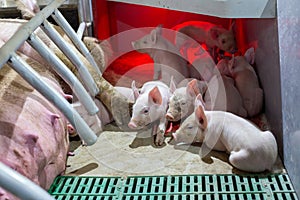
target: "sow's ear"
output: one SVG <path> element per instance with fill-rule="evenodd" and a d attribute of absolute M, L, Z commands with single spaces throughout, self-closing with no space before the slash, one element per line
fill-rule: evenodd
<path fill-rule="evenodd" d="M 149 101 L 154 103 L 155 104 L 161 105 L 162 103 L 162 97 L 160 92 L 157 86 L 153 88 L 149 93 Z"/>

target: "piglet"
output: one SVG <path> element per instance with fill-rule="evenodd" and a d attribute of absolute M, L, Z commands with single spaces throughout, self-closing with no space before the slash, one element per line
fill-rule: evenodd
<path fill-rule="evenodd" d="M 201 44 L 207 44 L 208 49 L 212 49 L 216 47 L 224 51 L 232 53 L 236 52 L 236 47 L 235 38 L 231 28 L 228 30 L 218 25 L 213 24 L 208 22 L 200 21 L 187 21 L 176 26 L 171 29 L 178 31 L 176 35 L 175 43 L 178 48 L 184 53 L 190 46 L 195 44 L 195 40 L 196 41 Z M 187 36 L 191 39 L 187 39 L 186 35 Z M 185 37 L 182 36 L 184 33 Z"/>
<path fill-rule="evenodd" d="M 233 57 L 228 63 L 228 67 L 231 74 L 234 79 L 235 83 L 235 85 L 237 88 L 241 96 L 243 101 L 244 107 L 247 111 L 248 117 L 252 117 L 260 113 L 262 109 L 263 103 L 263 91 L 260 87 L 259 83 L 258 78 L 253 67 L 249 64 L 249 62 L 253 62 L 253 58 L 249 58 L 249 56 L 253 56 L 254 55 L 248 52 L 253 50 L 254 49 L 250 49 L 244 54 L 248 57 L 242 56 Z"/>
<path fill-rule="evenodd" d="M 198 79 L 193 79 L 188 82 L 189 83 L 184 84 L 180 83 L 176 86 L 175 82 L 171 79 L 170 87 L 170 91 L 172 94 L 169 101 L 169 105 L 166 116 L 167 120 L 170 121 L 175 122 L 185 118 L 191 114 L 194 110 L 194 101 L 195 97 L 199 94 L 204 94 L 207 88 L 207 86 L 206 82 L 197 80 Z M 185 81 L 182 82 L 185 83 Z"/>
<path fill-rule="evenodd" d="M 162 82 L 158 81 L 152 81 L 146 82 L 143 86 L 140 91 L 136 88 L 134 80 L 132 83 L 132 89 L 134 93 L 136 100 L 133 106 L 132 111 L 132 116 L 130 121 L 127 126 L 132 129 L 142 129 L 152 123 L 154 124 L 153 127 L 152 134 L 156 135 L 155 144 L 159 146 L 163 145 L 164 141 L 164 135 L 166 128 L 166 121 L 165 116 L 167 108 L 170 95 L 169 87 Z M 159 124 L 154 123 L 158 121 Z"/>
<path fill-rule="evenodd" d="M 222 75 L 218 74 L 220 75 L 214 75 L 208 83 L 207 86 L 208 87 L 207 91 L 204 95 L 205 109 L 208 110 L 212 110 L 227 111 L 233 113 L 242 117 L 247 117 L 247 112 L 243 106 L 243 103 L 242 98 L 239 92 L 235 86 L 234 85 L 234 80 L 231 78 L 227 76 Z"/>
<path fill-rule="evenodd" d="M 190 77 L 193 78 L 199 79 L 200 80 L 209 81 L 212 77 L 214 75 L 219 73 L 215 66 L 216 65 L 213 59 L 209 53 L 205 50 L 203 48 L 199 48 L 199 52 L 194 55 L 194 59 L 189 58 L 191 65 L 189 68 Z"/>
<path fill-rule="evenodd" d="M 112 122 L 114 120 L 112 115 L 106 107 L 100 100 L 96 99 L 94 99 L 94 101 L 97 106 L 99 110 L 97 114 L 95 115 L 90 115 L 82 104 L 78 101 L 71 103 L 74 108 L 81 116 L 87 123 L 92 130 L 98 135 L 103 131 L 103 127 L 108 124 Z M 134 101 L 134 97 L 132 89 L 127 87 L 115 86 L 114 88 L 121 94 L 125 97 L 130 101 L 132 102 Z M 72 136 L 78 135 L 77 134 L 75 129 L 72 130 L 72 127 L 68 126 L 69 130 L 69 133 L 72 133 Z"/>
<path fill-rule="evenodd" d="M 172 43 L 162 36 L 162 29 L 159 25 L 158 27 L 152 30 L 150 34 L 148 34 L 140 39 L 133 42 L 132 43 L 133 48 L 139 52 L 143 53 L 147 53 L 153 59 L 154 63 L 154 75 L 153 80 L 160 80 L 168 84 L 172 75 L 177 83 L 178 83 L 186 77 L 189 77 L 189 74 L 186 61 L 180 54 L 179 49 Z"/>
<path fill-rule="evenodd" d="M 277 145 L 274 135 L 269 131 L 262 131 L 253 124 L 245 119 L 231 113 L 222 111 L 205 111 L 201 100 L 200 103 L 196 103 L 195 112 L 186 119 L 178 130 L 173 135 L 174 140 L 178 142 L 191 143 L 198 141 L 203 142 L 200 152 L 200 156 L 203 158 L 212 150 L 225 151 L 229 153 L 229 162 L 235 167 L 241 170 L 251 172 L 261 172 L 267 170 L 271 170 L 277 158 Z M 202 98 L 197 96 L 197 102 Z"/>

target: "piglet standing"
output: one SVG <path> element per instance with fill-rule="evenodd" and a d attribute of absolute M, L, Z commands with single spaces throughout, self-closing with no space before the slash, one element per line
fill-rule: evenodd
<path fill-rule="evenodd" d="M 176 86 L 175 82 L 171 80 L 170 87 L 171 96 L 169 102 L 169 106 L 167 112 L 166 117 L 168 121 L 175 122 L 185 118 L 192 114 L 194 110 L 194 103 L 195 97 L 199 94 L 204 94 L 207 89 L 207 85 L 206 82 L 197 80 L 198 79 L 192 79 L 182 87 L 181 83 Z"/>
<path fill-rule="evenodd" d="M 203 159 L 211 150 L 216 150 L 229 152 L 229 162 L 235 167 L 241 170 L 251 172 L 261 172 L 267 170 L 271 170 L 277 158 L 277 145 L 274 135 L 269 131 L 262 131 L 249 121 L 231 113 L 222 111 L 205 111 L 202 102 L 201 97 L 198 95 L 195 103 L 195 112 L 186 119 L 178 130 L 173 135 L 173 137 L 176 142 L 182 142 L 188 144 L 198 141 L 203 143 L 201 147 L 200 155 Z"/>
<path fill-rule="evenodd" d="M 132 83 L 132 88 L 136 100 L 133 106 L 132 111 L 132 116 L 130 121 L 127 126 L 132 129 L 142 129 L 153 122 L 153 127 L 152 134 L 156 135 L 155 144 L 159 146 L 163 145 L 164 141 L 164 135 L 166 128 L 166 121 L 165 116 L 167 108 L 170 95 L 169 87 L 165 84 L 159 81 L 151 81 L 144 84 L 140 91 L 136 88 L 134 80 Z M 158 122 L 158 124 L 154 122 Z"/>
<path fill-rule="evenodd" d="M 159 25 L 158 27 L 152 30 L 151 33 L 132 43 L 133 48 L 139 52 L 143 53 L 147 53 L 153 59 L 154 63 L 154 75 L 153 80 L 160 80 L 168 84 L 169 84 L 172 75 L 177 83 L 178 83 L 185 78 L 189 76 L 186 60 L 180 55 L 179 49 L 172 43 L 162 36 L 162 29 Z"/>
<path fill-rule="evenodd" d="M 244 107 L 247 111 L 248 117 L 252 117 L 260 113 L 262 109 L 263 103 L 263 91 L 260 87 L 259 83 L 258 78 L 253 67 L 248 62 L 254 59 L 243 56 L 236 56 L 238 57 L 233 57 L 228 63 L 229 70 L 235 82 L 235 86 L 236 86 L 243 100 Z M 254 55 L 249 53 L 249 51 L 253 51 L 252 47 L 244 54 L 247 55 Z"/>

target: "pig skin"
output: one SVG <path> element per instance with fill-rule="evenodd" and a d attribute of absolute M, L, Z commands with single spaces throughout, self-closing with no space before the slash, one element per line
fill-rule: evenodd
<path fill-rule="evenodd" d="M 228 111 L 242 117 L 247 117 L 247 112 L 243 106 L 243 103 L 242 98 L 238 90 L 237 89 L 234 85 L 234 80 L 231 78 L 227 76 L 221 75 L 216 75 L 212 77 L 212 78 L 208 83 L 208 89 L 204 96 L 204 98 L 205 106 L 204 104 L 205 109 L 210 110 Z"/>
<path fill-rule="evenodd" d="M 0 161 L 22 174 L 43 188 L 48 189 L 56 176 L 62 174 L 65 169 L 69 143 L 67 131 L 67 121 L 61 112 L 56 108 L 39 93 L 35 90 L 12 69 L 5 65 L 0 71 L 0 131 Z M 18 199 L 0 188 L 0 200 L 8 200 Z M 54 80 L 46 78 L 48 82 Z M 52 86 L 58 85 L 54 81 Z"/>

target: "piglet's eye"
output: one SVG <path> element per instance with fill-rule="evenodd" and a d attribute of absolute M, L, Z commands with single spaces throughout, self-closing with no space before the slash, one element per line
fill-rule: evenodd
<path fill-rule="evenodd" d="M 142 111 L 142 113 L 147 115 L 148 113 L 149 115 L 149 107 L 145 107 Z"/>
<path fill-rule="evenodd" d="M 147 41 L 143 41 L 144 44 L 147 44 Z"/>
<path fill-rule="evenodd" d="M 193 129 L 193 125 L 188 125 L 187 128 L 189 129 Z"/>

